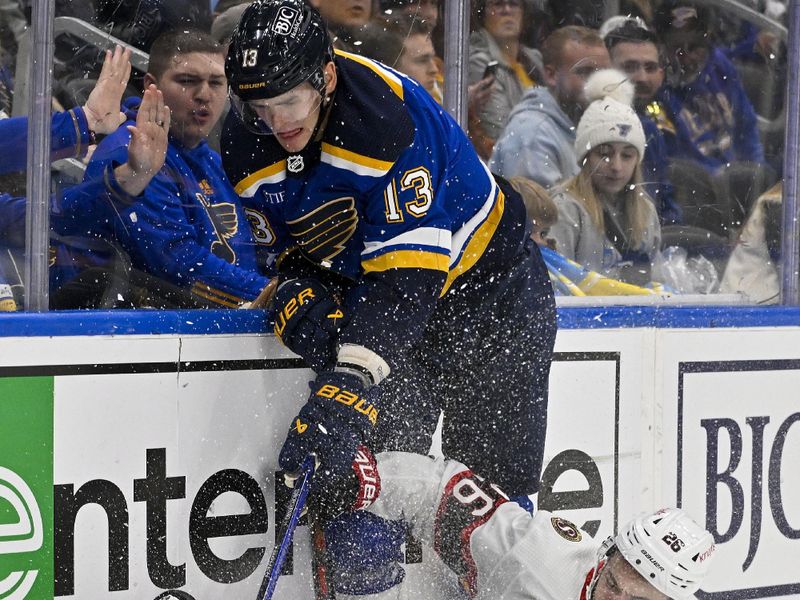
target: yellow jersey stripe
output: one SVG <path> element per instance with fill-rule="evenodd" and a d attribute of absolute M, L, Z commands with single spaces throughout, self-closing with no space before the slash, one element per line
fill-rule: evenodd
<path fill-rule="evenodd" d="M 412 268 L 434 270 L 448 272 L 449 257 L 443 254 L 414 250 L 400 250 L 393 252 L 389 252 L 380 256 L 363 261 L 362 264 L 365 273 L 374 272 L 381 272 L 398 268 Z"/>
<path fill-rule="evenodd" d="M 216 296 L 222 300 L 237 302 L 237 304 L 243 302 L 242 298 L 212 287 L 207 284 L 198 281 L 193 284 L 192 289 L 193 293 L 202 292 L 205 294 Z"/>
<path fill-rule="evenodd" d="M 502 191 L 498 190 L 496 202 L 484 222 L 476 229 L 463 252 L 459 261 L 450 269 L 448 277 L 440 296 L 444 295 L 456 279 L 475 265 L 487 248 L 503 216 L 505 199 Z"/>
<path fill-rule="evenodd" d="M 240 304 L 227 301 L 223 300 L 210 294 L 206 294 L 198 289 L 193 289 L 192 292 L 195 295 L 199 297 L 210 301 L 215 304 L 217 304 L 229 308 L 238 308 Z"/>
<path fill-rule="evenodd" d="M 370 69 L 383 79 L 392 90 L 400 99 L 404 99 L 404 93 L 402 83 L 399 77 L 384 68 L 379 64 L 374 61 L 362 56 L 339 50 L 335 50 L 336 54 L 357 62 Z"/>
<path fill-rule="evenodd" d="M 374 176 L 383 176 L 391 169 L 394 163 L 372 158 L 323 142 L 321 145 L 322 161 L 337 167 L 346 169 L 361 175 Z"/>
<path fill-rule="evenodd" d="M 259 186 L 264 183 L 277 183 L 285 178 L 286 160 L 282 160 L 259 170 L 239 182 L 234 188 L 237 194 L 241 196 L 252 197 Z"/>

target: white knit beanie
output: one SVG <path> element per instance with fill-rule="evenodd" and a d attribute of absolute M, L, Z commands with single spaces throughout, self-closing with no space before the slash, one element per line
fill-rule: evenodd
<path fill-rule="evenodd" d="M 645 135 L 639 117 L 631 106 L 634 93 L 634 86 L 623 73 L 614 69 L 602 69 L 590 76 L 584 88 L 586 97 L 590 104 L 583 114 L 576 130 L 575 150 L 579 164 L 592 148 L 605 143 L 618 142 L 627 143 L 637 148 L 640 163 L 645 151 Z"/>

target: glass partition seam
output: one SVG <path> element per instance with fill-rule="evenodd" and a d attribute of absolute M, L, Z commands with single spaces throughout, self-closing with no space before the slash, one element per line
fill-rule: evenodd
<path fill-rule="evenodd" d="M 790 26 L 788 49 L 789 64 L 786 96 L 787 116 L 784 156 L 783 225 L 783 236 L 781 248 L 782 262 L 782 284 L 781 303 L 785 305 L 796 305 L 800 300 L 798 293 L 798 264 L 800 264 L 800 227 L 798 223 L 798 195 L 800 195 L 800 152 L 798 148 L 800 141 L 800 77 L 798 73 L 797 64 L 800 57 L 800 0 L 792 0 L 790 4 Z"/>
<path fill-rule="evenodd" d="M 25 282 L 25 306 L 27 310 L 40 312 L 48 310 L 49 298 L 48 282 L 50 167 L 51 130 L 50 125 L 52 106 L 51 102 L 54 38 L 53 40 L 54 0 L 38 0 L 32 4 L 32 34 L 33 46 L 28 74 L 30 83 L 27 158 L 28 162 L 27 183 Z"/>
<path fill-rule="evenodd" d="M 456 120 L 465 131 L 467 130 L 467 81 L 470 2 L 445 2 L 445 35 L 444 54 L 445 70 L 443 103 L 445 108 Z"/>

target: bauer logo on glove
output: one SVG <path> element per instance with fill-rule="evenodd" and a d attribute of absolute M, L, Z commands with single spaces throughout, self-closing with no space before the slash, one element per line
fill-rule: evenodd
<path fill-rule="evenodd" d="M 373 426 L 377 425 L 378 411 L 374 405 L 368 402 L 355 393 L 331 384 L 324 384 L 316 391 L 316 396 L 324 398 L 332 399 L 347 406 L 352 408 L 359 413 L 365 415 Z"/>
<path fill-rule="evenodd" d="M 367 447 L 362 445 L 358 449 L 354 458 L 353 467 L 359 483 L 355 501 L 352 510 L 362 510 L 367 508 L 373 504 L 379 496 L 381 484 L 376 461 L 372 453 Z"/>
<path fill-rule="evenodd" d="M 284 332 L 287 324 L 297 312 L 298 308 L 311 302 L 316 298 L 314 291 L 311 287 L 306 287 L 292 297 L 280 308 L 275 320 L 274 333 L 280 338 Z"/>
<path fill-rule="evenodd" d="M 319 372 L 330 366 L 336 360 L 336 344 L 339 331 L 347 322 L 347 313 L 339 304 L 335 296 L 320 282 L 312 278 L 290 280 L 280 284 L 273 300 L 275 315 L 274 332 L 284 345 L 303 358 L 314 371 Z"/>

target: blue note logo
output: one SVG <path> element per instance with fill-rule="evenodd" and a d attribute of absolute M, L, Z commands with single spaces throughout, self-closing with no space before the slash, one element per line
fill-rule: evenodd
<path fill-rule="evenodd" d="M 26 482 L 14 472 L 4 467 L 0 467 L 0 555 L 24 554 L 38 551 L 43 546 L 43 526 L 39 506 L 32 491 Z M 24 600 L 32 588 L 38 575 L 38 570 L 13 570 L 8 574 L 0 573 L 0 600 Z"/>

